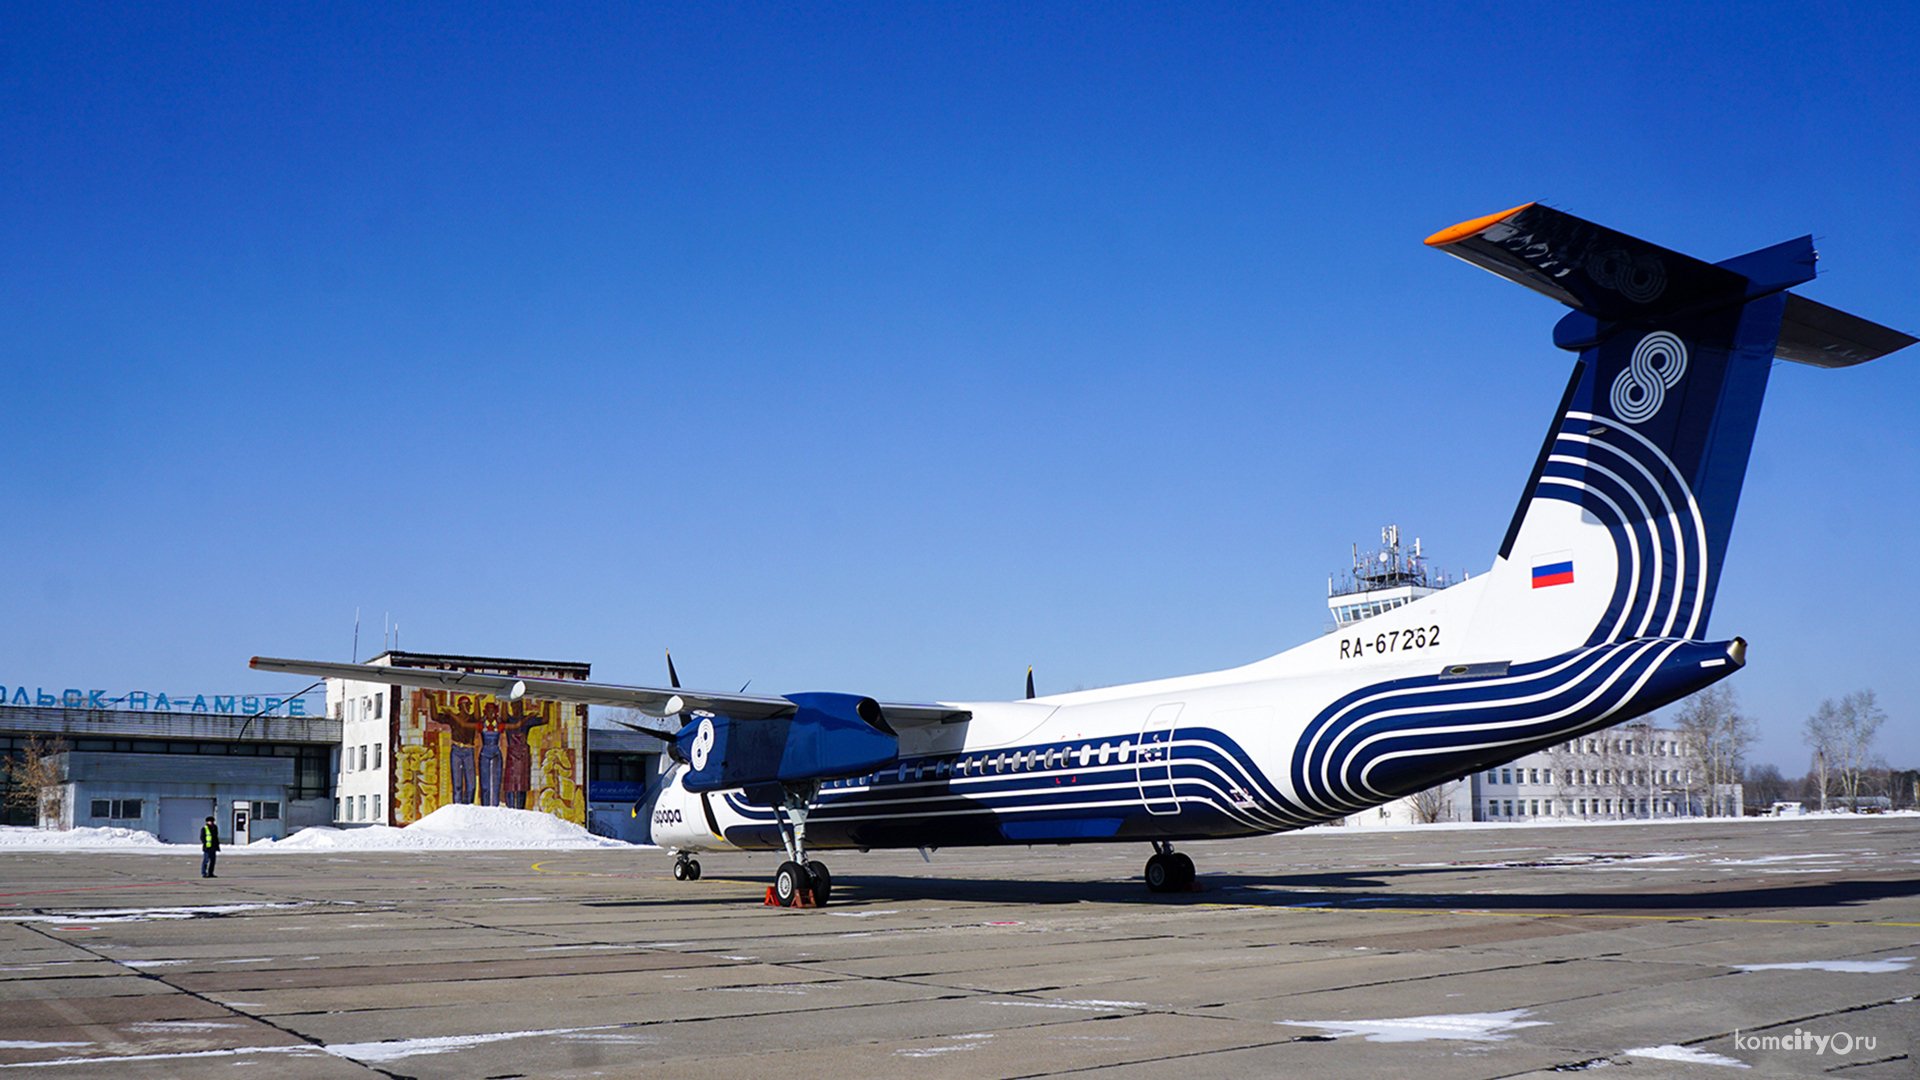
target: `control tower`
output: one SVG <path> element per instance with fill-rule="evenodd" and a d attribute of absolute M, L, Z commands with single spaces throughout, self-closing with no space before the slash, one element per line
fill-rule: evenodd
<path fill-rule="evenodd" d="M 1420 539 L 1414 538 L 1410 551 L 1402 547 L 1400 527 L 1391 523 L 1381 530 L 1381 548 L 1363 553 L 1354 544 L 1352 569 L 1337 578 L 1330 574 L 1328 605 L 1336 627 L 1342 629 L 1455 584 L 1444 572 L 1431 572 L 1422 553 Z"/>

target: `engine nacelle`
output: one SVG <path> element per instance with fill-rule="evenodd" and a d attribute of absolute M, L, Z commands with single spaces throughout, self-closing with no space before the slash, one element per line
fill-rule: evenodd
<path fill-rule="evenodd" d="M 698 792 L 849 777 L 891 766 L 898 761 L 898 739 L 887 726 L 880 707 L 871 697 L 834 693 L 805 693 L 786 696 L 797 707 L 792 715 L 744 722 L 720 715 L 701 717 L 682 728 L 674 742 L 687 761 L 686 789 Z"/>

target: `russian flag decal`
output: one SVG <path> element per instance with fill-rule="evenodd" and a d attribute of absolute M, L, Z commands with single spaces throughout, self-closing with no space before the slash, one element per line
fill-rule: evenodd
<path fill-rule="evenodd" d="M 1574 583 L 1574 565 L 1569 553 L 1557 553 L 1553 555 L 1543 557 L 1544 561 L 1536 561 L 1532 570 L 1532 586 L 1534 589 Z"/>

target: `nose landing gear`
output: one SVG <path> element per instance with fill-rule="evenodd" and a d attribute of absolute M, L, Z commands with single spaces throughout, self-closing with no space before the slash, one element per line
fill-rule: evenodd
<path fill-rule="evenodd" d="M 699 861 L 684 853 L 676 853 L 676 859 L 673 869 L 673 877 L 679 881 L 689 881 L 698 880 L 701 875 L 701 869 Z"/>

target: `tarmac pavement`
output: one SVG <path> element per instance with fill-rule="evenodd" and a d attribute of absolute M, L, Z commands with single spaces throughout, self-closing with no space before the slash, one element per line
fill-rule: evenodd
<path fill-rule="evenodd" d="M 0 1075 L 481 1078 L 567 1076 L 1033 1077 L 1089 1072 L 1120 1077 L 1515 1077 L 1605 1068 L 1625 1077 L 1835 1076 L 1910 1080 L 1920 1013 L 1920 818 L 1856 818 L 1585 827 L 1331 830 L 1183 846 L 1200 868 L 1199 892 L 1150 895 L 1140 880 L 1145 845 L 823 854 L 836 875 L 832 905 L 813 911 L 763 908 L 774 856 L 705 855 L 702 880 L 676 883 L 662 852 L 223 853 L 218 880 L 197 878 L 197 855 L 7 853 L 0 856 Z"/>

